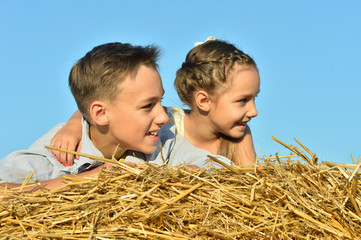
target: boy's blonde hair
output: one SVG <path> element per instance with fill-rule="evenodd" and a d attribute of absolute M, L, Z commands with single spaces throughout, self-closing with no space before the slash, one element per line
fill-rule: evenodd
<path fill-rule="evenodd" d="M 235 46 L 225 41 L 219 40 L 209 40 L 195 47 L 187 54 L 186 59 L 181 68 L 177 72 L 174 84 L 180 99 L 191 108 L 194 108 L 194 93 L 199 90 L 203 90 L 209 93 L 213 97 L 217 98 L 217 94 L 223 89 L 230 84 L 227 78 L 235 64 L 247 67 L 254 67 L 257 71 L 257 67 L 255 61 L 251 57 L 235 47 Z M 235 145 L 233 139 L 229 139 L 226 135 L 222 137 L 218 152 L 218 153 L 231 159 L 233 154 Z"/>
<path fill-rule="evenodd" d="M 90 120 L 89 108 L 92 102 L 96 100 L 114 101 L 121 90 L 117 87 L 127 76 L 135 77 L 139 68 L 143 65 L 157 69 L 157 62 L 159 55 L 159 49 L 153 45 L 142 47 L 144 46 L 134 46 L 130 44 L 114 42 L 101 45 L 95 47 L 75 63 L 70 72 L 69 79 L 69 86 L 77 104 L 79 110 L 86 119 Z"/>

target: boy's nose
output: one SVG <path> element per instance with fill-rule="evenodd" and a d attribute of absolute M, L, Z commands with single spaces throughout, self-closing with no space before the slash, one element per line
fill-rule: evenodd
<path fill-rule="evenodd" d="M 158 115 L 156 118 L 156 123 L 160 125 L 164 125 L 168 123 L 169 119 L 168 115 L 165 111 L 162 105 L 161 107 L 160 105 Z"/>

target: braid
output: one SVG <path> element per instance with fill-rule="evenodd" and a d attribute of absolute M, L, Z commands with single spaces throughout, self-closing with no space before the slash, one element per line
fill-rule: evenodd
<path fill-rule="evenodd" d="M 227 82 L 227 76 L 234 65 L 237 63 L 241 65 L 252 66 L 257 66 L 251 57 L 239 50 L 231 44 L 220 40 L 215 40 L 213 41 L 208 41 L 194 48 L 187 54 L 186 59 L 181 68 L 177 72 L 175 82 L 175 87 L 180 98 L 183 102 L 189 106 L 192 106 L 193 94 L 196 90 L 202 89 L 208 92 L 212 95 L 218 89 Z"/>
<path fill-rule="evenodd" d="M 238 49 L 233 45 L 227 42 L 219 40 L 210 40 L 195 47 L 187 54 L 186 59 L 181 68 L 177 71 L 174 85 L 181 100 L 190 107 L 192 108 L 194 104 L 193 95 L 198 90 L 205 90 L 211 95 L 216 95 L 216 91 L 227 85 L 227 76 L 230 72 L 235 64 L 239 64 L 243 66 L 253 67 L 257 68 L 256 64 L 252 58 Z M 232 159 L 236 144 L 234 140 L 226 136 L 223 136 L 220 141 L 218 153 L 230 159 Z"/>

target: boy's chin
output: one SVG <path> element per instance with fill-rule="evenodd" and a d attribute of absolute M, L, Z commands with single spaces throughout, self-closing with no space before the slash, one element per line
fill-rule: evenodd
<path fill-rule="evenodd" d="M 144 148 L 141 150 L 139 151 L 145 154 L 151 154 L 155 152 L 156 150 L 156 146 L 152 147 L 154 146 L 149 146 L 151 147 Z"/>

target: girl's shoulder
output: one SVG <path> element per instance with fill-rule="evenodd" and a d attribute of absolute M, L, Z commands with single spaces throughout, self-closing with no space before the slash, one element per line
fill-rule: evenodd
<path fill-rule="evenodd" d="M 170 120 L 169 121 L 170 123 L 175 125 L 176 126 L 177 134 L 184 136 L 184 119 L 185 111 L 180 107 L 166 107 L 166 110 Z"/>
<path fill-rule="evenodd" d="M 177 116 L 178 115 L 184 115 L 184 110 L 180 107 L 176 107 L 173 106 L 169 107 L 165 107 L 167 112 L 170 117 L 171 117 L 175 115 Z"/>

